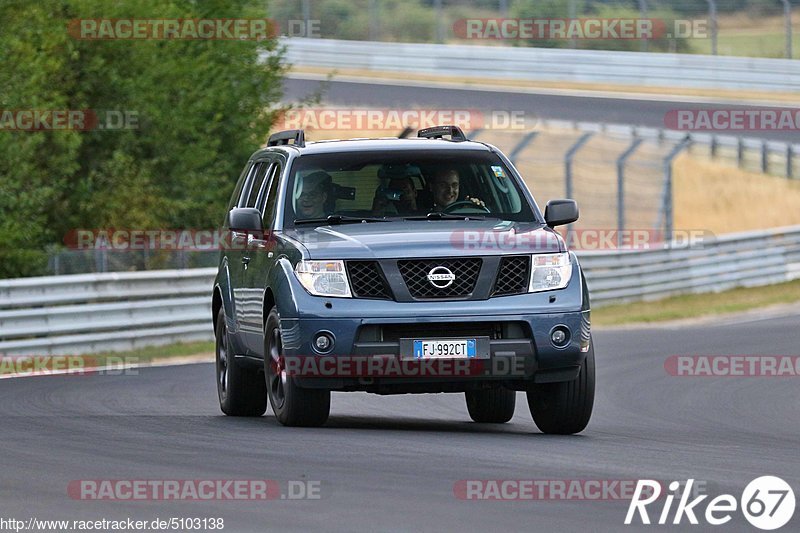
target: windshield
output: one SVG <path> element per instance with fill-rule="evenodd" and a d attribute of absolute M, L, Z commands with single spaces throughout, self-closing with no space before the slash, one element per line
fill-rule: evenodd
<path fill-rule="evenodd" d="M 466 218 L 492 218 L 535 223 L 536 218 L 517 182 L 497 155 L 487 151 L 438 150 L 429 152 L 383 151 L 306 155 L 295 160 L 289 177 L 285 226 L 290 227 L 294 224 L 324 224 L 334 222 L 421 217 L 433 219 Z"/>

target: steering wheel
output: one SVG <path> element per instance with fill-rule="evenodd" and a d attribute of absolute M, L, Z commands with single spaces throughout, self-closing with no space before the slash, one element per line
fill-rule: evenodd
<path fill-rule="evenodd" d="M 442 213 L 451 213 L 458 208 L 467 207 L 478 209 L 486 213 L 491 213 L 491 210 L 484 205 L 478 204 L 470 200 L 463 200 L 454 202 L 442 209 Z"/>

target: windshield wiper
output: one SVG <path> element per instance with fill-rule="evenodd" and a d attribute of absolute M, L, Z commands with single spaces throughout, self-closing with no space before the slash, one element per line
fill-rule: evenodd
<path fill-rule="evenodd" d="M 404 220 L 484 220 L 488 217 L 481 215 L 459 215 L 450 213 L 434 212 L 430 212 L 425 215 L 404 217 Z M 498 217 L 490 217 L 494 219 Z"/>
<path fill-rule="evenodd" d="M 334 214 L 326 217 L 303 219 L 294 219 L 294 225 L 313 224 L 319 224 L 326 223 L 329 225 L 333 225 L 347 223 L 359 223 L 382 222 L 388 222 L 387 218 L 369 217 L 360 217 Z"/>

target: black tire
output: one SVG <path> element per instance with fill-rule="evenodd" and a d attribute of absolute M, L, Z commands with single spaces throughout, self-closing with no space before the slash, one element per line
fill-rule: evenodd
<path fill-rule="evenodd" d="M 493 389 L 466 391 L 466 402 L 469 414 L 474 422 L 483 423 L 506 423 L 513 417 L 515 410 L 516 392 L 504 387 L 491 388 Z"/>
<path fill-rule="evenodd" d="M 260 416 L 265 413 L 267 404 L 267 392 L 265 382 L 258 369 L 243 368 L 242 363 L 238 363 L 229 349 L 229 339 L 225 322 L 224 311 L 220 309 L 216 322 L 216 377 L 219 402 L 222 412 L 229 416 Z"/>
<path fill-rule="evenodd" d="M 533 385 L 527 392 L 527 400 L 534 422 L 543 433 L 564 435 L 578 433 L 584 430 L 590 420 L 593 408 L 595 389 L 595 369 L 593 341 L 581 367 L 579 376 L 574 381 Z"/>
<path fill-rule="evenodd" d="M 330 391 L 319 389 L 305 389 L 297 386 L 292 376 L 287 375 L 283 358 L 279 315 L 276 307 L 272 307 L 266 322 L 264 338 L 265 348 L 265 374 L 270 403 L 277 420 L 284 426 L 314 427 L 323 425 L 328 419 L 330 411 Z"/>

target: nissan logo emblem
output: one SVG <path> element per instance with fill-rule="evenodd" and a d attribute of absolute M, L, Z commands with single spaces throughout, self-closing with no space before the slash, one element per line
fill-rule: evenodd
<path fill-rule="evenodd" d="M 430 270 L 426 277 L 431 284 L 431 285 L 437 288 L 442 289 L 446 288 L 453 284 L 456 276 L 447 267 L 441 266 L 437 266 Z"/>

